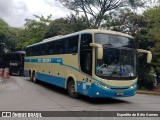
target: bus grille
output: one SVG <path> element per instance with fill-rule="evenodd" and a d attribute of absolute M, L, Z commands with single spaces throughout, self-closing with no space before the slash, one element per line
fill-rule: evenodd
<path fill-rule="evenodd" d="M 119 90 L 124 90 L 129 88 L 112 88 L 110 89 Z"/>

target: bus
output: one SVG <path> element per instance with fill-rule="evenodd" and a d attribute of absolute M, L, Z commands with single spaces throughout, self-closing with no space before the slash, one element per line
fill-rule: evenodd
<path fill-rule="evenodd" d="M 67 90 L 70 97 L 76 98 L 80 94 L 91 97 L 107 98 L 118 97 L 125 97 L 134 96 L 137 88 L 137 82 L 136 59 L 136 53 L 147 53 L 147 62 L 150 63 L 152 58 L 151 52 L 146 50 L 140 49 L 136 49 L 135 42 L 133 37 L 122 33 L 108 30 L 92 29 L 85 30 L 55 38 L 54 37 L 32 45 L 29 45 L 26 49 L 26 56 L 24 62 L 24 74 L 29 77 L 31 81 L 35 82 L 40 81 L 46 82 L 63 88 Z"/>
<path fill-rule="evenodd" d="M 23 51 L 17 51 L 15 52 L 11 52 L 3 54 L 2 53 L 1 59 L 2 59 L 1 61 L 2 63 L 0 67 L 4 69 L 5 68 L 9 68 L 9 71 L 10 75 L 23 75 L 24 69 L 24 60 L 25 52 Z"/>

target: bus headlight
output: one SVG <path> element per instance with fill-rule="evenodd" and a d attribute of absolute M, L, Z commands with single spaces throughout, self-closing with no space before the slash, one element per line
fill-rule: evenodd
<path fill-rule="evenodd" d="M 131 86 L 130 85 L 130 89 L 132 89 L 136 87 L 138 85 L 135 84 Z"/>
<path fill-rule="evenodd" d="M 95 84 L 105 89 L 109 89 L 111 88 L 107 86 L 102 83 L 98 82 L 95 82 Z"/>

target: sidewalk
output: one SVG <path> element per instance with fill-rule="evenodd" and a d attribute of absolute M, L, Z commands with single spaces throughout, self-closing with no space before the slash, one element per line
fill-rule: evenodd
<path fill-rule="evenodd" d="M 160 86 L 155 87 L 153 90 L 147 91 L 149 90 L 137 90 L 137 92 L 135 93 L 142 94 L 149 94 L 156 95 L 160 95 Z"/>
<path fill-rule="evenodd" d="M 160 95 L 160 92 L 149 91 L 145 90 L 137 90 L 137 92 L 135 93 L 142 94 L 147 94 L 156 95 Z"/>

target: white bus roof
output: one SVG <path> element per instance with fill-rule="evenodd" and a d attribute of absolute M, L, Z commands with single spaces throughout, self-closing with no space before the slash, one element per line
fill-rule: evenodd
<path fill-rule="evenodd" d="M 88 29 L 84 30 L 70 34 L 66 35 L 60 35 L 46 39 L 45 39 L 41 42 L 36 43 L 28 46 L 26 47 L 29 47 L 37 45 L 44 43 L 47 43 L 54 40 L 58 40 L 60 38 L 66 38 L 71 36 L 80 34 L 85 33 L 91 33 L 92 34 L 97 33 L 101 33 L 110 34 L 122 36 L 126 37 L 133 38 L 133 37 L 127 34 L 125 34 L 123 33 L 110 30 L 96 29 Z"/>

